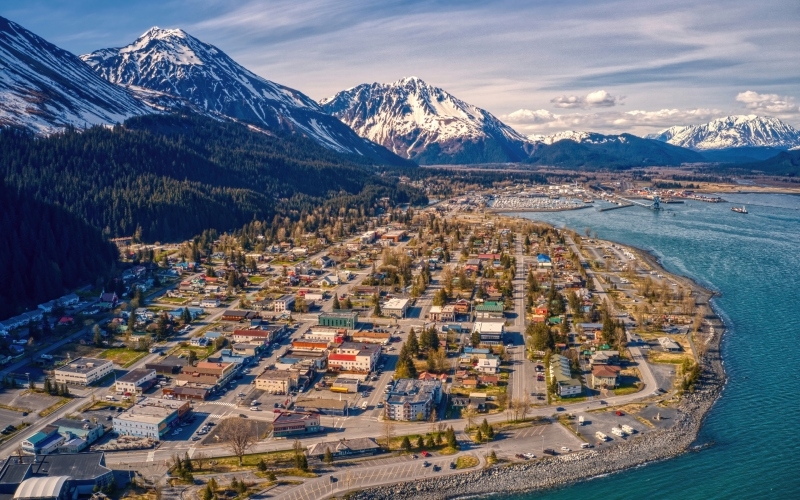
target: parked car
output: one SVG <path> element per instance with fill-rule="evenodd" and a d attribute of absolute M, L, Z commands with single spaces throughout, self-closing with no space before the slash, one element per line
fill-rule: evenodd
<path fill-rule="evenodd" d="M 421 454 L 423 457 L 428 457 L 430 456 L 429 452 L 428 452 L 424 450 L 423 451 L 422 449 Z"/>
<path fill-rule="evenodd" d="M 454 462 L 450 462 L 449 467 L 451 469 L 455 469 L 456 467 L 456 463 Z"/>

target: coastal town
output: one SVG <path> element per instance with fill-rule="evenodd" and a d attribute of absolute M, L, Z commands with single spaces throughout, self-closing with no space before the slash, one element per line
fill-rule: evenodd
<path fill-rule="evenodd" d="M 189 489 L 202 498 L 226 491 L 270 498 L 324 498 L 387 484 L 473 473 L 515 464 L 544 467 L 571 457 L 590 456 L 676 430 L 681 404 L 699 381 L 701 360 L 718 335 L 706 292 L 684 278 L 667 275 L 648 254 L 577 232 L 492 213 L 486 202 L 508 199 L 505 192 L 471 192 L 422 208 L 398 207 L 366 219 L 357 234 L 329 239 L 316 233 L 284 236 L 275 244 L 243 243 L 245 236 L 221 235 L 210 241 L 150 246 L 127 239 L 117 243 L 130 266 L 110 288 L 78 290 L 1 324 L 5 351 L 0 413 L 4 426 L 0 448 L 9 457 L 0 469 L 3 484 L 24 484 L 58 474 L 75 462 L 86 466 L 71 473 L 78 492 L 141 495 Z M 544 197 L 518 185 L 513 191 L 550 202 L 566 195 L 588 205 L 591 190 L 551 187 Z"/>

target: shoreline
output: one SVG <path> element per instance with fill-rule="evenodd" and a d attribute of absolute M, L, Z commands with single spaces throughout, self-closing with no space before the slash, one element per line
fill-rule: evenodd
<path fill-rule="evenodd" d="M 657 256 L 649 251 L 633 246 L 612 242 L 631 251 L 652 268 L 691 289 L 697 298 L 697 306 L 703 313 L 703 330 L 710 330 L 712 335 L 703 345 L 703 351 L 697 353 L 701 374 L 693 392 L 683 394 L 675 408 L 678 412 L 673 425 L 666 429 L 654 430 L 602 450 L 595 449 L 529 462 L 494 466 L 482 470 L 412 482 L 398 483 L 351 492 L 350 498 L 358 500 L 399 499 L 423 499 L 438 500 L 473 497 L 492 497 L 512 493 L 516 494 L 560 488 L 607 475 L 621 472 L 677 457 L 699 446 L 696 441 L 705 418 L 720 396 L 726 382 L 721 352 L 721 341 L 728 328 L 713 304 L 713 297 L 721 294 L 702 285 L 690 277 L 666 271 Z"/>

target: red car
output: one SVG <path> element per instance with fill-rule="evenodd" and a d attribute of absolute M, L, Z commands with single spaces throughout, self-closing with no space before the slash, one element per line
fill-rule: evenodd
<path fill-rule="evenodd" d="M 619 411 L 617 411 L 615 412 L 617 416 L 623 416 L 623 412 Z"/>
<path fill-rule="evenodd" d="M 422 452 L 421 450 L 421 455 L 424 457 L 428 457 L 431 455 L 428 452 L 423 450 Z"/>

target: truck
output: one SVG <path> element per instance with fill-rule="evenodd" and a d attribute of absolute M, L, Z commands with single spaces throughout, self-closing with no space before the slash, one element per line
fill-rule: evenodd
<path fill-rule="evenodd" d="M 635 429 L 630 426 L 626 424 L 621 426 L 621 429 L 625 432 L 629 434 L 633 434 L 637 431 Z"/>
<path fill-rule="evenodd" d="M 579 425 L 583 425 L 585 420 L 584 421 L 584 416 L 579 416 L 578 421 Z"/>
<path fill-rule="evenodd" d="M 608 436 L 602 432 L 599 431 L 595 433 L 595 436 L 601 441 L 605 442 L 608 438 Z"/>
<path fill-rule="evenodd" d="M 626 434 L 624 430 L 618 427 L 613 427 L 611 431 L 612 433 L 613 434 L 620 437 L 624 437 Z"/>

